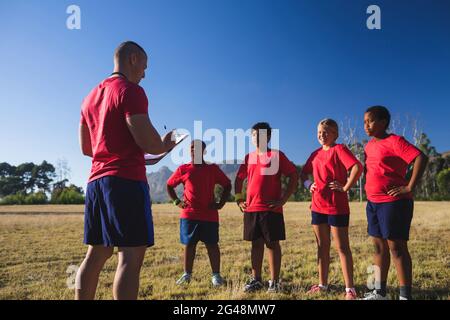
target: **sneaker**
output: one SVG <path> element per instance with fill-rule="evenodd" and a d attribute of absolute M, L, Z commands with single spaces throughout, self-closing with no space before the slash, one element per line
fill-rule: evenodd
<path fill-rule="evenodd" d="M 317 285 L 313 285 L 307 293 L 308 294 L 317 294 L 322 292 L 326 292 L 328 291 L 328 287 Z"/>
<path fill-rule="evenodd" d="M 361 300 L 388 300 L 387 296 L 383 296 L 380 294 L 378 294 L 376 290 L 373 291 L 365 294 L 363 299 Z"/>
<path fill-rule="evenodd" d="M 345 300 L 355 300 L 357 299 L 357 295 L 355 290 L 356 289 L 352 288 L 348 291 L 346 291 L 345 296 Z"/>
<path fill-rule="evenodd" d="M 411 300 L 409 299 L 408 298 L 403 296 L 399 296 L 399 300 Z"/>
<path fill-rule="evenodd" d="M 223 285 L 224 284 L 224 280 L 221 276 L 220 274 L 213 274 L 211 281 L 212 281 L 212 285 L 215 287 L 218 287 Z"/>
<path fill-rule="evenodd" d="M 252 278 L 244 287 L 244 292 L 252 292 L 257 291 L 263 289 L 264 286 L 263 286 L 262 282 L 254 278 Z"/>
<path fill-rule="evenodd" d="M 269 280 L 269 286 L 267 292 L 270 293 L 277 293 L 282 291 L 281 284 L 281 282 L 279 281 L 275 281 Z"/>
<path fill-rule="evenodd" d="M 177 285 L 181 285 L 188 284 L 190 282 L 191 278 L 191 274 L 185 272 L 176 282 Z"/>

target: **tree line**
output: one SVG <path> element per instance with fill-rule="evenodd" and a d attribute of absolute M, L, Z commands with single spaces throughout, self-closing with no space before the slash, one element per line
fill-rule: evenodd
<path fill-rule="evenodd" d="M 67 177 L 70 170 L 67 165 L 67 162 L 63 160 L 58 160 L 57 167 L 45 160 L 40 164 L 36 164 L 32 162 L 28 162 L 15 166 L 5 162 L 0 163 L 0 204 L 45 204 L 49 203 L 56 204 L 80 204 L 84 203 L 84 193 L 82 188 L 70 183 L 69 185 Z"/>

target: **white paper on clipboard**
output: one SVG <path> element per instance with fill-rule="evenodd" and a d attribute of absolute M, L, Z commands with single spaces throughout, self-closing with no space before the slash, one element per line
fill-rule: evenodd
<path fill-rule="evenodd" d="M 180 143 L 189 136 L 186 134 L 179 135 L 175 133 L 174 132 L 175 138 L 175 145 L 173 148 L 166 152 L 161 154 L 156 155 L 150 154 L 145 154 L 144 156 L 146 165 L 153 165 L 157 163 L 162 159 L 169 153 Z"/>

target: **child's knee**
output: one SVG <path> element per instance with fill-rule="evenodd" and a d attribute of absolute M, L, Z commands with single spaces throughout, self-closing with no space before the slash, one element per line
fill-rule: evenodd
<path fill-rule="evenodd" d="M 253 240 L 252 243 L 252 248 L 257 249 L 265 248 L 264 247 L 264 239 L 260 238 L 261 239 Z"/>
<path fill-rule="evenodd" d="M 108 248 L 96 249 L 95 249 L 88 253 L 87 257 L 86 255 L 86 260 L 94 262 L 94 261 L 103 262 L 103 263 L 107 260 L 112 257 L 114 248 L 112 247 L 106 247 Z"/>
<path fill-rule="evenodd" d="M 205 248 L 206 246 L 207 250 L 215 250 L 219 249 L 218 243 L 205 243 Z"/>
<path fill-rule="evenodd" d="M 280 246 L 279 241 L 269 241 L 265 242 L 265 244 L 267 248 L 272 250 L 280 248 Z"/>
<path fill-rule="evenodd" d="M 373 243 L 374 252 L 377 256 L 378 255 L 388 254 L 388 250 L 389 250 L 388 246 L 384 244 L 384 243 L 380 241 L 377 241 Z"/>
<path fill-rule="evenodd" d="M 400 243 L 391 242 L 389 245 L 389 249 L 391 254 L 394 258 L 400 258 L 406 256 L 408 253 L 407 247 Z"/>
<path fill-rule="evenodd" d="M 322 252 L 329 251 L 330 249 L 330 240 L 317 240 L 317 244 L 318 250 Z"/>

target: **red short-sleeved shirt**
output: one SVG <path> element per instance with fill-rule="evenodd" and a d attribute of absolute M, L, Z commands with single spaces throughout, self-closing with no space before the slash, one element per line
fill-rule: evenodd
<path fill-rule="evenodd" d="M 347 147 L 341 144 L 337 144 L 328 150 L 318 149 L 311 154 L 306 163 L 302 171 L 304 173 L 313 175 L 317 190 L 312 195 L 312 201 L 311 210 L 318 213 L 335 215 L 338 214 L 350 214 L 347 192 L 337 192 L 330 189 L 327 185 L 333 181 L 337 181 L 344 185 L 347 183 L 347 171 L 356 164 L 362 167 L 360 163 Z"/>
<path fill-rule="evenodd" d="M 80 122 L 89 128 L 91 142 L 93 154 L 92 167 L 89 182 L 104 176 L 115 176 L 140 181 L 146 181 L 145 163 L 143 150 L 136 144 L 126 124 L 126 117 L 131 115 L 148 113 L 148 101 L 143 88 L 121 77 L 114 77 L 106 79 L 93 89 L 83 101 Z"/>
<path fill-rule="evenodd" d="M 180 184 L 184 184 L 184 201 L 187 207 L 181 210 L 180 218 L 204 221 L 219 222 L 218 210 L 208 208 L 214 201 L 214 190 L 216 184 L 226 187 L 231 185 L 230 180 L 216 164 L 207 164 L 195 165 L 191 163 L 189 164 L 181 165 L 172 175 L 167 182 L 168 185 L 174 188 Z"/>
<path fill-rule="evenodd" d="M 284 212 L 282 208 L 273 209 L 268 206 L 268 201 L 276 201 L 280 200 L 282 191 L 281 184 L 281 175 L 287 176 L 295 172 L 297 167 L 287 158 L 283 152 L 276 150 L 270 150 L 259 156 L 256 151 L 246 155 L 244 162 L 238 170 L 237 177 L 243 180 L 247 179 L 247 195 L 246 200 L 247 208 L 245 212 L 249 213 L 253 212 L 270 211 L 281 213 Z"/>
<path fill-rule="evenodd" d="M 407 194 L 395 197 L 388 195 L 387 192 L 390 188 L 400 186 L 405 186 L 409 183 L 405 178 L 409 164 L 422 152 L 401 136 L 392 134 L 384 139 L 378 140 L 373 139 L 368 142 L 365 148 L 366 166 L 366 181 L 365 188 L 368 200 L 377 203 L 391 202 L 401 199 L 412 199 L 412 193 Z"/>

